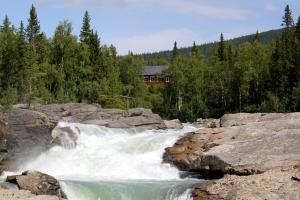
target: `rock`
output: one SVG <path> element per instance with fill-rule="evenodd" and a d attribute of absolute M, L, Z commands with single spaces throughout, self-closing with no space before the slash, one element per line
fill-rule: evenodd
<path fill-rule="evenodd" d="M 228 175 L 223 178 L 219 180 L 210 181 L 203 184 L 199 184 L 194 190 L 192 195 L 194 200 L 225 200 L 223 199 L 230 200 L 242 199 L 245 200 L 263 200 L 267 199 L 278 200 L 296 200 L 300 199 L 300 186 L 299 182 L 294 181 L 290 178 L 292 174 L 299 170 L 295 165 L 291 167 L 280 167 L 269 170 L 262 174 L 252 175 L 248 176 L 244 176 Z"/>
<path fill-rule="evenodd" d="M 196 124 L 198 124 L 204 127 L 205 128 L 219 128 L 220 126 L 220 119 L 198 119 L 196 122 Z"/>
<path fill-rule="evenodd" d="M 183 170 L 189 170 L 196 171 L 209 176 L 213 176 L 217 174 L 221 177 L 224 174 L 246 175 L 259 174 L 271 169 L 278 167 L 283 167 L 295 165 L 300 163 L 300 117 L 299 113 L 291 113 L 282 118 L 282 114 L 277 114 L 263 115 L 264 119 L 260 121 L 248 122 L 240 126 L 226 127 L 211 129 L 203 129 L 194 133 L 190 133 L 176 142 L 174 146 L 166 149 L 164 156 L 164 161 L 172 164 Z"/>
<path fill-rule="evenodd" d="M 159 115 L 153 113 L 150 109 L 138 108 L 131 109 L 127 110 L 115 109 L 103 109 L 100 105 L 96 105 L 72 103 L 73 104 L 55 104 L 45 105 L 35 104 L 31 107 L 36 111 L 46 114 L 48 118 L 56 124 L 60 121 L 65 121 L 69 122 L 91 124 L 93 123 L 109 127 L 118 128 L 139 128 L 144 127 L 148 129 L 157 129 L 162 126 L 163 122 Z"/>
<path fill-rule="evenodd" d="M 182 129 L 183 127 L 182 123 L 177 119 L 173 120 L 164 120 L 164 123 L 167 129 Z"/>
<path fill-rule="evenodd" d="M 72 127 L 68 126 L 68 123 L 60 123 L 58 126 L 53 129 L 51 134 L 53 139 L 52 142 L 59 145 L 69 149 L 71 148 L 75 148 L 76 147 L 79 133 L 79 128 L 78 130 Z"/>
<path fill-rule="evenodd" d="M 300 113 L 239 113 L 237 114 L 226 114 L 220 119 L 220 123 L 222 127 L 227 127 L 238 126 L 256 123 L 257 122 L 271 122 L 275 120 L 288 120 L 299 119 L 300 117 Z"/>
<path fill-rule="evenodd" d="M 8 123 L 1 120 L 0 121 L 0 162 L 1 162 L 6 159 L 8 151 L 7 146 L 7 135 Z M 3 169 L 2 165 L 1 167 L 0 165 L 0 174 L 2 173 Z"/>
<path fill-rule="evenodd" d="M 32 194 L 30 191 L 20 190 L 2 189 L 4 188 L 0 189 L 0 200 L 59 200 L 59 198 L 55 196 L 43 195 L 39 195 L 39 196 Z"/>
<path fill-rule="evenodd" d="M 24 164 L 29 158 L 35 157 L 46 151 L 54 145 L 50 143 L 52 139 L 51 135 L 51 131 L 55 126 L 55 122 L 53 122 L 48 115 L 40 111 L 24 109 L 20 108 L 16 108 L 10 112 L 5 112 L 0 110 L 0 114 L 1 118 L 5 120 L 9 125 L 7 130 L 6 143 L 7 146 L 6 151 L 6 156 L 2 160 L 1 164 L 4 165 L 5 170 L 12 171 L 19 170 L 17 169 L 20 164 Z M 0 155 L 2 155 L 1 151 Z"/>
<path fill-rule="evenodd" d="M 88 121 L 83 121 L 82 124 L 95 125 L 104 126 L 108 126 L 109 124 L 110 123 L 106 120 L 86 120 Z"/>
<path fill-rule="evenodd" d="M 3 138 L 7 136 L 7 127 L 8 123 L 1 120 L 0 121 L 0 138 Z"/>
<path fill-rule="evenodd" d="M 299 170 L 296 172 L 295 173 L 292 177 L 292 180 L 299 181 L 300 181 L 300 170 Z"/>
<path fill-rule="evenodd" d="M 13 183 L 17 185 L 21 190 L 27 190 L 36 195 L 51 195 L 56 196 L 61 199 L 62 198 L 66 199 L 67 198 L 65 194 L 62 190 L 59 183 L 56 179 L 51 176 L 42 173 L 37 171 L 27 171 L 22 173 L 22 175 L 10 176 L 7 177 L 6 182 Z"/>

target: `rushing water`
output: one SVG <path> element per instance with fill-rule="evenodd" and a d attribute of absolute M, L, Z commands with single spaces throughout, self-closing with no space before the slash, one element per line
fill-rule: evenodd
<path fill-rule="evenodd" d="M 190 199 L 190 188 L 200 180 L 192 179 L 180 179 L 179 172 L 177 169 L 167 164 L 162 164 L 162 156 L 166 147 L 171 146 L 175 143 L 177 139 L 185 133 L 197 129 L 197 127 L 186 124 L 182 130 L 165 130 L 145 131 L 141 133 L 137 133 L 132 129 L 113 129 L 91 125 L 73 124 L 69 124 L 72 128 L 77 127 L 80 131 L 77 148 L 71 149 L 66 149 L 57 146 L 44 153 L 37 158 L 20 167 L 20 171 L 31 169 L 38 170 L 53 176 L 60 180 L 63 188 L 70 200 L 186 200 Z"/>

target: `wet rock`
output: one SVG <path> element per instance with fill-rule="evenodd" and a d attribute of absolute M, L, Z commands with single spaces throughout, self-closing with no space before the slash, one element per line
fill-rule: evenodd
<path fill-rule="evenodd" d="M 6 182 L 12 183 L 17 185 L 19 189 L 23 190 L 27 190 L 36 195 L 51 195 L 56 196 L 61 199 L 61 198 L 65 199 L 67 198 L 65 194 L 62 190 L 58 181 L 53 177 L 43 173 L 36 171 L 27 171 L 22 173 L 22 175 L 10 176 L 7 177 Z"/>
<path fill-rule="evenodd" d="M 164 123 L 167 129 L 182 129 L 183 127 L 182 122 L 181 124 L 180 120 L 176 119 L 172 120 L 164 120 Z"/>
<path fill-rule="evenodd" d="M 69 124 L 64 124 L 64 126 L 59 125 L 53 129 L 51 134 L 53 139 L 52 142 L 61 146 L 68 149 L 76 147 L 79 133 L 79 129 L 73 128 L 69 126 L 67 125 Z"/>

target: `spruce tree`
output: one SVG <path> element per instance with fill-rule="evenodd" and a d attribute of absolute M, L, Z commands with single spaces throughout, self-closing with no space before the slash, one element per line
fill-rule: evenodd
<path fill-rule="evenodd" d="M 191 52 L 192 50 L 192 56 L 198 57 L 200 60 L 201 55 L 200 54 L 200 49 L 197 47 L 195 42 L 194 41 L 193 46 Z"/>
<path fill-rule="evenodd" d="M 218 50 L 218 57 L 221 62 L 225 61 L 225 42 L 224 38 L 223 33 L 221 33 L 219 45 Z"/>
<path fill-rule="evenodd" d="M 16 44 L 17 48 L 17 53 L 18 57 L 16 58 L 18 69 L 18 83 L 17 87 L 20 95 L 20 100 L 23 101 L 24 99 L 25 92 L 24 92 L 26 88 L 25 87 L 25 58 L 26 48 L 26 43 L 24 27 L 23 23 L 21 20 L 19 31 L 18 29 L 17 36 Z"/>
<path fill-rule="evenodd" d="M 38 19 L 36 10 L 34 6 L 33 4 L 30 10 L 30 16 L 28 20 L 28 25 L 26 31 L 27 35 L 27 39 L 30 43 L 31 42 L 37 38 L 37 37 L 40 33 L 40 23 Z"/>
<path fill-rule="evenodd" d="M 295 36 L 298 42 L 300 43 L 300 17 L 299 15 L 298 19 L 295 30 Z"/>
<path fill-rule="evenodd" d="M 83 18 L 83 22 L 80 34 L 80 41 L 82 42 L 89 43 L 90 37 L 92 32 L 91 30 L 90 23 L 91 19 L 89 14 L 86 10 Z"/>
<path fill-rule="evenodd" d="M 178 52 L 177 43 L 175 40 L 173 49 L 172 54 L 172 60 L 173 60 L 178 56 Z"/>
<path fill-rule="evenodd" d="M 260 42 L 260 34 L 258 30 L 257 31 L 255 35 L 254 40 L 253 42 L 258 41 L 256 42 Z"/>

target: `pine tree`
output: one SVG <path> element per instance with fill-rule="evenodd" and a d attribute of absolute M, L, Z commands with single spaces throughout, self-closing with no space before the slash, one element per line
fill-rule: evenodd
<path fill-rule="evenodd" d="M 20 95 L 20 99 L 21 101 L 25 100 L 23 99 L 25 95 L 25 60 L 26 48 L 26 43 L 24 27 L 23 23 L 21 20 L 19 31 L 18 29 L 16 42 L 17 50 L 17 55 L 18 55 L 16 59 L 17 60 L 18 72 L 18 82 L 17 89 L 18 87 L 18 92 Z"/>
<path fill-rule="evenodd" d="M 290 8 L 288 4 L 285 8 L 285 13 L 283 17 L 283 21 L 282 26 L 284 26 L 286 28 L 292 28 L 294 26 L 294 22 L 292 16 L 292 10 L 291 12 Z"/>
<path fill-rule="evenodd" d="M 198 57 L 200 60 L 201 54 L 200 55 L 200 50 L 196 45 L 196 44 L 194 41 L 193 46 L 191 52 L 192 52 L 192 56 Z"/>
<path fill-rule="evenodd" d="M 5 90 L 16 86 L 16 82 L 17 76 L 16 78 L 17 69 L 15 61 L 17 54 L 16 56 L 16 52 L 15 39 L 14 30 L 8 17 L 6 15 L 0 30 L 1 31 L 0 46 L 0 73 L 2 76 L 0 77 L 0 81 L 3 88 Z"/>
<path fill-rule="evenodd" d="M 31 42 L 37 38 L 37 37 L 40 33 L 40 23 L 38 19 L 36 10 L 34 6 L 33 4 L 30 10 L 30 16 L 28 20 L 28 25 L 26 31 L 27 35 L 27 39 L 30 43 Z"/>
<path fill-rule="evenodd" d="M 175 40 L 173 49 L 172 54 L 172 60 L 173 60 L 178 56 L 178 52 L 177 43 Z"/>
<path fill-rule="evenodd" d="M 219 45 L 218 50 L 218 57 L 221 62 L 225 61 L 225 42 L 224 38 L 223 33 L 221 33 Z"/>
<path fill-rule="evenodd" d="M 295 36 L 298 42 L 300 43 L 300 16 L 299 16 L 296 26 L 295 32 Z"/>
<path fill-rule="evenodd" d="M 260 40 L 260 34 L 258 30 L 257 31 L 255 35 L 254 40 L 253 42 L 257 41 L 258 43 Z"/>
<path fill-rule="evenodd" d="M 86 11 L 83 18 L 83 22 L 80 34 L 80 41 L 82 42 L 89 43 L 90 37 L 92 32 L 91 30 L 90 23 L 91 19 L 89 14 L 88 11 Z"/>

